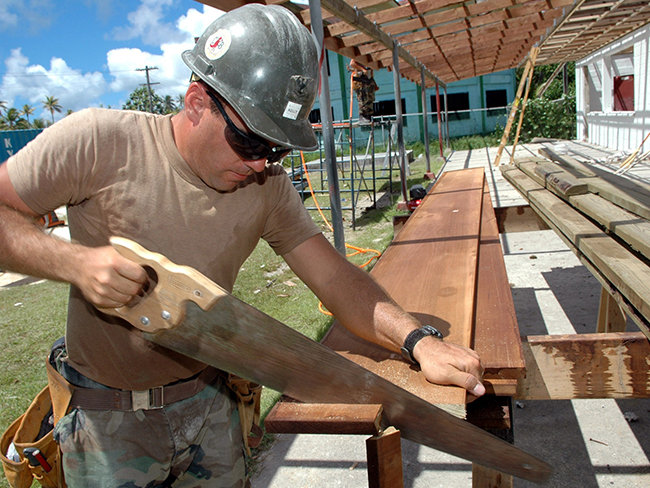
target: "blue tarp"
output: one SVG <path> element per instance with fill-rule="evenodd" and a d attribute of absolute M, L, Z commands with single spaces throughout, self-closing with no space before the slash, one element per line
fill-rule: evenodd
<path fill-rule="evenodd" d="M 0 164 L 1 164 L 23 147 L 40 133 L 44 129 L 26 129 L 24 130 L 0 131 Z"/>

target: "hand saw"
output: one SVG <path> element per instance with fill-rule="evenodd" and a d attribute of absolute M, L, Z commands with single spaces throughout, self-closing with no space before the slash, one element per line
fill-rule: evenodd
<path fill-rule="evenodd" d="M 261 384 L 301 401 L 311 403 L 355 403 L 383 405 L 385 427 L 392 426 L 400 430 L 403 437 L 433 448 L 530 481 L 541 482 L 549 477 L 552 469 L 548 464 L 475 426 L 442 410 L 345 358 L 231 295 L 199 272 L 189 267 L 174 264 L 162 255 L 148 251 L 135 242 L 114 236 L 110 242 L 122 255 L 155 272 L 155 281 L 142 299 L 133 305 L 103 311 L 123 318 L 142 331 L 148 340 L 215 367 Z"/>

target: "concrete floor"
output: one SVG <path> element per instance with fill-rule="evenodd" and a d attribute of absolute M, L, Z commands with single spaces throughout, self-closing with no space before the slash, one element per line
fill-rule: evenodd
<path fill-rule="evenodd" d="M 650 400 L 605 400 L 539 401 L 517 402 L 514 411 L 514 444 L 551 464 L 556 471 L 545 486 L 580 488 L 646 488 L 650 486 Z M 596 330 L 600 285 L 552 230 L 502 234 L 502 245 L 521 335 L 588 333 Z M 365 436 L 277 435 L 275 445 L 261 456 L 251 484 L 255 487 L 283 488 L 322 487 L 367 487 Z M 409 441 L 402 440 L 404 483 L 406 488 L 472 487 L 471 463 Z M 491 167 L 497 149 L 481 150 L 454 152 L 445 167 L 444 171 L 481 166 L 485 167 L 494 205 L 500 207 L 526 204 L 524 200 L 501 176 L 500 171 Z M 539 146 L 527 145 L 517 149 L 517 157 L 535 155 Z M 631 176 L 650 181 L 647 167 L 638 167 Z M 596 148 L 581 148 L 598 160 L 606 156 Z M 518 488 L 539 486 L 516 478 L 514 484 Z M 507 163 L 510 155 L 505 152 L 500 163 Z M 636 419 L 630 422 L 625 416 Z"/>

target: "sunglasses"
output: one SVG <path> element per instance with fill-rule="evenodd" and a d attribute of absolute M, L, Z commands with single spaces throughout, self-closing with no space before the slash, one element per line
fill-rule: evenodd
<path fill-rule="evenodd" d="M 223 117 L 226 123 L 226 127 L 224 130 L 226 140 L 235 153 L 245 160 L 258 160 L 265 159 L 270 163 L 277 162 L 290 152 L 292 149 L 280 146 L 273 147 L 265 140 L 254 134 L 248 133 L 243 131 L 236 126 L 226 112 L 224 107 L 216 95 L 210 90 L 206 88 L 206 91 Z"/>

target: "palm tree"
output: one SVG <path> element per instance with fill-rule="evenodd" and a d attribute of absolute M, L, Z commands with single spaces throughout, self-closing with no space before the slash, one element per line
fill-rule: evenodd
<path fill-rule="evenodd" d="M 173 99 L 170 95 L 166 95 L 163 100 L 163 113 L 166 114 L 172 113 L 176 111 L 176 107 L 175 103 Z"/>
<path fill-rule="evenodd" d="M 62 106 L 59 103 L 58 99 L 51 96 L 47 96 L 45 100 L 43 101 L 43 105 L 46 110 L 50 111 L 52 119 L 52 123 L 54 123 L 53 115 L 55 111 L 59 114 L 62 110 Z"/>
<path fill-rule="evenodd" d="M 181 110 L 184 106 L 185 94 L 180 94 L 176 96 L 176 104 Z"/>
<path fill-rule="evenodd" d="M 30 124 L 29 116 L 31 115 L 35 112 L 35 108 L 29 105 L 30 104 L 25 104 L 20 114 L 26 116 L 28 125 Z"/>
<path fill-rule="evenodd" d="M 4 119 L 7 123 L 9 128 L 13 129 L 20 119 L 20 114 L 18 110 L 14 108 L 9 108 L 6 112 Z"/>

